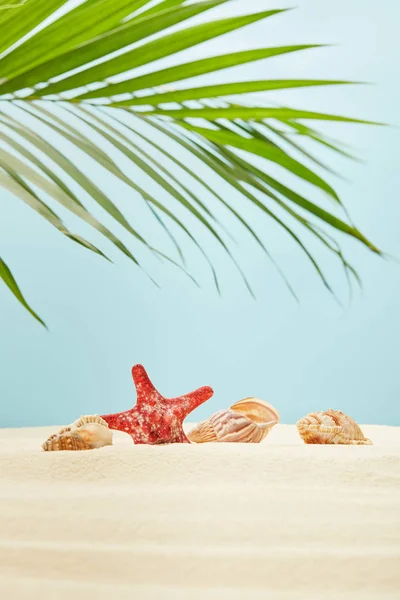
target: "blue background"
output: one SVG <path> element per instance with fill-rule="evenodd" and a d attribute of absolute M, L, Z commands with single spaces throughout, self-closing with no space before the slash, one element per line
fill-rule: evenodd
<path fill-rule="evenodd" d="M 173 229 L 186 251 L 189 266 L 202 285 L 198 290 L 177 268 L 159 263 L 115 225 L 114 229 L 135 251 L 163 289 L 157 289 L 142 272 L 97 235 L 57 209 L 73 230 L 87 235 L 115 260 L 114 266 L 66 239 L 20 201 L 0 191 L 0 254 L 9 265 L 28 300 L 47 323 L 51 331 L 47 332 L 20 307 L 4 285 L 0 285 L 0 426 L 11 427 L 69 422 L 81 414 L 111 412 L 131 407 L 135 397 L 129 369 L 134 363 L 143 362 L 157 387 L 167 396 L 179 395 L 205 384 L 215 388 L 214 398 L 190 416 L 194 421 L 245 396 L 256 395 L 278 406 L 283 422 L 291 423 L 313 409 L 340 408 L 361 422 L 400 425 L 400 317 L 400 267 L 394 262 L 377 258 L 355 241 L 339 237 L 342 244 L 361 274 L 365 288 L 349 302 L 344 275 L 334 259 L 305 235 L 304 240 L 315 250 L 344 305 L 340 307 L 323 287 L 306 258 L 288 236 L 220 183 L 218 191 L 242 209 L 242 214 L 250 220 L 290 280 L 301 300 L 297 305 L 273 267 L 245 231 L 219 208 L 215 208 L 240 243 L 232 246 L 257 295 L 256 302 L 249 296 L 235 268 L 201 225 L 180 211 L 211 257 L 220 275 L 222 298 L 216 294 L 209 271 L 197 249 L 178 231 Z M 238 78 L 333 78 L 372 82 L 368 85 L 281 91 L 264 95 L 274 103 L 383 121 L 397 125 L 400 88 L 397 75 L 400 4 L 395 0 L 385 0 L 377 7 L 360 0 L 328 2 L 300 0 L 296 9 L 185 52 L 185 59 L 254 47 L 304 43 L 333 43 L 330 47 L 267 60 L 201 79 L 208 83 Z M 315 151 L 347 180 L 328 176 L 359 228 L 387 253 L 400 256 L 399 129 L 320 123 L 320 129 L 347 143 L 365 163 L 351 162 L 316 146 Z M 171 252 L 169 241 L 152 219 L 140 198 L 75 151 L 76 159 L 114 199 L 134 225 L 156 245 Z M 221 16 L 287 6 L 285 2 L 237 2 L 213 11 Z M 297 188 L 332 210 L 328 199 L 296 182 Z M 116 154 L 114 159 L 134 177 L 143 177 Z M 106 222 L 101 211 L 82 195 L 87 205 Z M 217 186 L 209 172 L 196 165 L 200 174 Z M 160 66 L 174 63 L 175 57 L 160 62 Z M 203 199 L 211 206 L 212 200 L 204 193 Z M 71 148 L 58 146 L 71 156 Z M 294 183 L 289 175 L 284 175 L 286 183 Z M 283 174 L 270 166 L 270 173 Z"/>

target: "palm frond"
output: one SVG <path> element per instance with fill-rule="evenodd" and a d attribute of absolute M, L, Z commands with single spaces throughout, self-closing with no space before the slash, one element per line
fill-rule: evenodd
<path fill-rule="evenodd" d="M 209 265 L 218 290 L 218 273 L 191 226 L 196 220 L 233 261 L 251 294 L 251 287 L 230 246 L 233 236 L 216 209 L 223 207 L 259 245 L 276 266 L 290 290 L 295 294 L 260 235 L 246 218 L 246 202 L 258 207 L 264 216 L 281 227 L 300 247 L 327 288 L 333 292 L 319 263 L 293 227 L 293 222 L 302 227 L 337 257 L 347 276 L 359 276 L 344 256 L 335 238 L 320 226 L 354 238 L 376 253 L 381 253 L 350 221 L 332 184 L 318 170 L 333 171 L 302 146 L 303 139 L 349 156 L 348 152 L 308 125 L 309 121 L 333 121 L 351 124 L 372 124 L 362 119 L 267 104 L 268 91 L 350 84 L 341 80 L 296 79 L 239 81 L 191 84 L 190 79 L 234 67 L 320 47 L 314 44 L 256 48 L 183 61 L 179 53 L 286 11 L 277 9 L 224 18 L 214 18 L 213 9 L 235 0 L 209 0 L 190 2 L 183 0 L 87 0 L 71 10 L 66 0 L 30 0 L 0 12 L 2 35 L 0 42 L 0 185 L 32 208 L 65 236 L 103 257 L 108 258 L 96 245 L 70 230 L 48 202 L 49 198 L 89 227 L 97 231 L 143 270 L 148 252 L 177 266 L 197 283 L 185 265 L 185 253 L 176 234 L 176 227 L 200 250 Z M 152 244 L 141 231 L 140 222 L 133 225 L 118 206 L 83 169 L 78 156 L 85 156 L 126 187 L 131 205 L 140 196 L 173 245 L 172 256 Z M 267 173 L 271 162 L 308 184 L 311 197 L 305 197 Z M 23 298 L 8 267 L 0 261 L 0 274 L 19 301 L 36 317 Z M 242 203 L 237 208 L 218 190 L 218 180 L 233 190 Z M 335 203 L 335 213 L 313 199 L 311 195 L 322 192 Z M 115 224 L 131 237 L 134 249 L 112 231 Z M 103 217 L 95 217 L 86 205 L 87 197 L 97 204 Z M 247 100 L 247 93 L 264 94 L 258 105 L 252 107 Z M 145 177 L 138 179 L 120 165 L 125 161 Z M 196 164 L 210 173 L 210 181 L 199 174 Z M 167 58 L 175 64 L 160 68 L 158 61 Z M 171 143 L 180 149 L 178 156 L 168 150 Z"/>

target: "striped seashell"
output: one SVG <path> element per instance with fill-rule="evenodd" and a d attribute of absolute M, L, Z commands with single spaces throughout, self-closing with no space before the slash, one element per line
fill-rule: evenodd
<path fill-rule="evenodd" d="M 314 412 L 309 414 L 298 421 L 297 426 L 300 435 L 306 444 L 337 444 L 360 445 L 372 445 L 371 440 L 365 438 L 359 426 L 352 418 L 340 411 L 336 411 L 332 409 L 328 409 L 328 411 Z"/>
<path fill-rule="evenodd" d="M 50 436 L 42 446 L 43 450 L 48 451 L 71 450 L 86 450 L 98 448 L 112 444 L 112 433 L 104 419 L 97 415 L 82 416 L 69 426 L 62 429 L 56 434 Z"/>
<path fill-rule="evenodd" d="M 92 447 L 84 441 L 79 435 L 73 433 L 67 429 L 64 429 L 62 433 L 55 434 L 49 437 L 42 445 L 42 449 L 46 451 L 77 450 L 88 450 Z"/>
<path fill-rule="evenodd" d="M 197 443 L 218 442 L 257 443 L 262 441 L 273 427 L 279 420 L 279 414 L 274 407 L 265 402 L 256 398 L 247 398 L 236 403 L 229 409 L 223 409 L 214 414 L 206 420 L 200 423 L 191 430 L 188 435 L 189 440 Z"/>

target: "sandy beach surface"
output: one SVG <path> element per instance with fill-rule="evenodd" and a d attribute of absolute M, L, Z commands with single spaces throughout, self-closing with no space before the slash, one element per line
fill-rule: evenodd
<path fill-rule="evenodd" d="M 377 600 L 400 600 L 400 427 L 362 426 L 365 435 L 374 441 L 374 446 L 305 446 L 293 425 L 277 425 L 262 444 L 222 444 L 151 446 L 134 446 L 128 435 L 116 432 L 113 446 L 85 452 L 41 452 L 40 445 L 57 427 L 0 430 L 0 597 L 9 600 L 29 599 L 164 600 L 234 600 L 238 599 Z"/>

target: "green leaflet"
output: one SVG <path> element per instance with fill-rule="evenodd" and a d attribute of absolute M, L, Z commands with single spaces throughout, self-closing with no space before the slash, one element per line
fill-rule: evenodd
<path fill-rule="evenodd" d="M 141 13 L 147 17 L 152 15 L 174 7 L 182 5 L 187 0 L 164 0 L 152 7 L 147 9 Z M 227 0 L 225 1 L 229 1 L 231 0 Z"/>
<path fill-rule="evenodd" d="M 277 191 L 283 196 L 328 224 L 335 229 L 355 238 L 368 247 L 368 249 L 380 255 L 380 250 L 375 246 L 356 228 L 347 224 L 343 221 L 302 196 L 276 180 L 248 162 L 237 156 L 229 153 L 230 156 L 234 157 L 235 161 L 243 167 L 243 173 L 254 173 L 258 178 L 266 183 L 270 187 Z"/>
<path fill-rule="evenodd" d="M 165 103 L 175 102 L 179 103 L 190 100 L 211 98 L 264 91 L 305 87 L 337 85 L 349 84 L 353 82 L 342 81 L 320 80 L 258 80 L 256 81 L 248 81 L 189 88 L 137 97 L 133 97 L 128 100 L 112 103 L 112 106 L 140 106 L 149 105 L 156 106 Z"/>
<path fill-rule="evenodd" d="M 73 179 L 105 210 L 131 233 L 131 227 L 117 208 L 105 194 L 80 170 L 69 159 L 32 130 L 26 127 L 18 126 L 17 121 L 6 124 L 13 129 L 16 132 L 47 155 Z M 78 199 L 65 184 L 49 169 L 41 163 L 39 164 L 36 157 L 29 153 L 28 159 L 34 162 L 70 196 L 76 203 L 81 204 Z M 34 115 L 42 122 L 51 127 L 51 123 L 42 119 L 38 115 Z M 69 139 L 75 143 L 75 137 Z M 55 131 L 62 132 L 58 127 Z M 27 153 L 26 149 L 22 153 Z M 79 145 L 79 140 L 76 144 Z"/>
<path fill-rule="evenodd" d="M 286 46 L 271 48 L 264 48 L 220 55 L 187 63 L 183 63 L 176 66 L 167 68 L 134 78 L 128 79 L 123 82 L 107 86 L 98 90 L 88 92 L 77 97 L 81 100 L 116 96 L 114 95 L 151 88 L 168 83 L 175 82 L 196 76 L 213 72 L 226 68 L 277 56 L 306 49 L 314 48 L 319 46 L 313 45 L 298 45 L 296 46 Z M 163 114 L 161 112 L 157 113 L 154 110 L 154 114 Z M 0 94 L 2 90 L 0 86 Z"/>
<path fill-rule="evenodd" d="M 324 191 L 338 202 L 340 202 L 338 196 L 331 186 L 315 173 L 301 163 L 292 158 L 279 148 L 273 145 L 257 139 L 249 139 L 227 131 L 219 131 L 191 126 L 185 122 L 183 126 L 203 136 L 213 142 L 218 144 L 227 145 L 258 155 L 279 165 Z"/>
<path fill-rule="evenodd" d="M 151 126 L 162 132 L 184 148 L 215 172 L 219 176 L 241 193 L 246 196 L 248 193 L 237 180 L 234 174 L 218 161 L 214 159 L 211 155 L 196 145 L 191 145 L 186 138 L 178 136 L 168 129 L 159 125 L 155 122 L 151 120 Z M 259 237 L 254 230 L 232 206 L 213 190 L 211 190 L 216 197 L 242 224 L 262 248 L 280 274 L 289 290 L 296 300 L 298 299 L 294 291 L 279 266 L 273 258 Z"/>
<path fill-rule="evenodd" d="M 9 268 L 5 262 L 0 258 L 0 277 L 4 282 L 17 299 L 34 318 L 46 328 L 48 328 L 44 322 L 30 306 L 25 299 L 12 274 Z"/>
<path fill-rule="evenodd" d="M 307 256 L 327 289 L 332 293 L 333 293 L 331 288 L 317 261 L 315 260 L 313 256 L 308 250 L 297 234 L 296 234 L 262 202 L 252 194 L 240 183 L 236 181 L 233 185 L 246 197 L 272 219 L 277 223 L 291 236 L 304 252 Z M 220 168 L 222 167 L 222 170 L 226 170 L 223 161 L 219 160 Z M 211 152 L 206 151 L 209 156 L 213 156 Z M 263 190 L 265 194 L 265 190 Z"/>
<path fill-rule="evenodd" d="M 182 228 L 197 246 L 205 257 L 213 273 L 214 282 L 219 292 L 219 286 L 217 276 L 210 260 L 195 238 L 181 220 L 179 219 L 160 202 L 156 200 L 153 196 L 147 193 L 144 189 L 137 185 L 122 172 L 107 156 L 102 153 L 100 155 L 101 163 L 104 167 L 123 181 L 139 194 L 147 201 L 163 212 Z M 83 148 L 87 145 L 89 153 L 95 158 L 96 156 L 94 147 L 90 144 L 86 138 L 68 124 L 69 129 L 74 135 L 67 134 L 68 139 L 73 143 L 77 143 L 79 147 Z M 42 107 L 35 105 L 35 108 L 50 118 L 54 119 L 66 128 L 66 123 L 61 119 L 50 114 Z M 149 246 L 155 253 L 167 259 L 175 265 L 181 268 L 177 263 L 156 249 Z M 105 139 L 112 140 L 106 132 L 101 131 L 97 130 Z M 56 130 L 62 135 L 66 132 L 56 126 Z M 113 145 L 118 146 L 118 141 L 113 139 Z M 147 243 L 140 235 L 140 240 L 147 244 Z M 90 126 L 94 129 L 96 129 L 91 122 Z M 48 124 L 48 120 L 43 120 L 44 123 Z M 195 215 L 196 213 L 195 209 L 191 210 Z M 101 152 L 98 148 L 97 151 Z"/>
<path fill-rule="evenodd" d="M 103 57 L 122 48 L 183 21 L 221 3 L 226 0 L 209 0 L 203 2 L 173 9 L 148 17 L 144 16 L 130 21 L 111 31 L 106 31 L 103 35 L 87 41 L 87 42 L 56 57 L 50 57 L 45 61 L 36 61 L 40 63 L 35 65 L 25 63 L 22 56 L 19 64 L 14 66 L 12 58 L 10 58 L 11 64 L 5 72 L 9 80 L 0 86 L 0 95 L 8 93 L 46 81 L 52 77 L 59 75 Z M 0 70 L 5 65 L 0 60 Z M 13 57 L 13 52 L 8 56 Z"/>
<path fill-rule="evenodd" d="M 276 184 L 275 189 L 280 189 L 281 194 L 285 188 L 271 178 L 266 179 L 261 171 L 251 165 L 238 157 L 228 150 L 225 150 L 220 153 L 229 160 L 239 169 L 238 176 L 256 189 L 270 198 L 313 234 L 332 252 L 337 255 L 345 270 L 353 274 L 359 284 L 359 278 L 357 272 L 344 258 L 339 245 L 324 231 L 300 215 L 277 197 L 265 183 L 269 179 Z M 305 199 L 304 203 L 300 204 L 302 208 L 309 209 L 312 214 L 317 215 L 323 220 L 333 226 L 339 225 L 338 229 L 340 230 L 340 225 L 347 227 L 349 232 L 350 228 L 344 223 L 317 207 Z M 287 194 L 282 195 L 289 199 Z M 253 178 L 252 174 L 257 176 Z M 324 219 L 324 212 L 326 216 Z M 350 290 L 351 286 L 349 281 Z M 334 292 L 329 288 L 332 293 Z M 328 239 L 332 242 L 331 244 Z"/>
<path fill-rule="evenodd" d="M 172 196 L 193 214 L 208 230 L 221 245 L 227 253 L 239 271 L 250 293 L 254 295 L 248 282 L 234 257 L 222 237 L 203 215 L 181 194 L 162 177 L 151 167 L 142 160 L 124 144 L 121 144 L 117 139 L 110 136 L 104 131 L 99 130 L 93 123 L 89 125 L 104 137 L 144 171 L 148 174 Z M 149 194 L 130 180 L 126 181 L 145 198 L 154 204 L 154 197 Z M 165 208 L 158 200 L 156 206 L 165 210 Z M 174 220 L 179 223 L 181 222 L 175 218 Z M 168 212 L 169 216 L 171 216 L 170 210 Z"/>
<path fill-rule="evenodd" d="M 298 152 L 310 160 L 310 161 L 319 166 L 328 172 L 337 176 L 340 177 L 340 175 L 319 159 L 313 155 L 291 139 L 291 137 L 281 132 L 277 129 L 268 123 L 264 123 L 259 124 L 262 129 L 267 129 L 279 138 L 285 143 L 293 148 Z M 261 137 L 266 137 L 263 133 Z"/>
<path fill-rule="evenodd" d="M 0 149 L 0 165 L 8 172 L 21 175 L 26 178 L 60 203 L 65 208 L 69 210 L 107 237 L 111 241 L 125 254 L 138 265 L 140 264 L 127 248 L 105 227 L 87 211 L 83 207 L 78 205 L 59 187 L 53 182 L 47 179 L 16 157 Z M 38 207 L 36 210 L 51 222 L 51 215 L 43 214 Z"/>
<path fill-rule="evenodd" d="M 226 206 L 229 206 L 217 192 L 213 189 L 191 169 L 184 163 L 168 152 L 160 145 L 154 142 L 150 136 L 146 136 L 129 126 L 128 122 L 124 122 L 115 115 L 116 111 L 107 111 L 107 116 L 115 121 L 129 131 L 133 132 L 133 134 L 146 142 L 193 178 L 201 187 L 205 189 Z M 163 167 L 152 157 L 153 163 L 161 170 L 180 185 L 180 186 L 213 220 L 217 222 L 220 227 L 231 237 L 230 233 L 221 221 L 217 220 L 213 213 L 201 200 L 199 195 L 182 184 L 173 174 Z M 166 134 L 166 132 L 152 123 L 152 127 Z M 151 126 L 146 118 L 146 123 Z M 143 155 L 147 156 L 142 150 Z"/>
<path fill-rule="evenodd" d="M 124 143 L 131 147 L 134 151 L 137 158 L 141 156 L 149 163 L 158 169 L 158 171 L 172 180 L 174 187 L 178 186 L 193 200 L 215 221 L 221 226 L 221 223 L 218 222 L 213 214 L 197 195 L 184 185 L 174 174 L 170 172 L 152 156 L 151 156 L 129 138 L 122 132 L 111 125 L 106 121 L 98 116 L 98 111 L 90 111 L 81 106 L 80 105 L 79 110 L 96 120 L 100 125 L 100 126 L 109 130 L 113 136 L 116 136 L 122 139 Z M 153 177 L 153 170 L 146 172 Z M 136 136 L 143 138 L 138 132 L 134 132 Z M 179 163 L 172 157 L 168 157 L 177 164 Z M 109 118 L 113 118 L 113 116 L 105 113 Z M 142 162 L 137 162 L 138 166 L 142 166 Z M 114 120 L 121 124 L 121 122 L 117 119 Z M 154 143 L 152 147 L 157 147 Z M 164 153 L 166 157 L 169 154 Z M 163 152 L 160 148 L 159 151 Z"/>
<path fill-rule="evenodd" d="M 153 197 L 148 194 L 141 188 L 135 184 L 119 170 L 115 164 L 101 153 L 100 149 L 96 149 L 100 154 L 103 164 L 108 170 L 130 186 L 134 190 L 144 197 L 146 201 L 156 204 L 159 209 L 162 210 L 177 222 L 190 236 L 193 241 L 199 246 L 195 239 L 177 218 L 160 203 L 156 203 Z M 71 167 L 68 171 L 74 176 L 75 180 L 114 217 L 114 210 L 117 210 L 110 200 L 79 171 Z M 85 211 L 87 213 L 83 218 L 95 227 L 122 251 L 140 266 L 138 261 L 134 258 L 130 252 L 110 231 L 100 224 L 97 220 L 93 220 L 90 214 Z M 190 273 L 175 261 L 157 249 L 149 245 L 143 237 L 130 227 L 126 221 L 128 231 L 151 250 L 179 268 L 197 284 L 197 283 Z M 82 144 L 86 144 L 90 154 L 95 158 L 94 148 L 87 139 L 79 136 L 79 132 L 73 128 L 68 123 L 68 126 L 75 135 L 69 136 L 70 141 L 83 148 Z M 68 165 L 68 160 L 58 152 L 53 157 L 57 163 L 65 169 L 65 161 Z M 159 222 L 171 237 L 170 231 L 164 225 L 162 220 L 158 218 Z M 67 124 L 57 117 L 57 121 L 62 125 L 67 126 Z M 47 116 L 47 111 L 40 107 L 40 111 Z M 56 127 L 56 130 L 61 134 L 65 133 L 60 128 Z M 107 134 L 98 130 L 101 135 L 106 138 Z M 107 208 L 109 204 L 114 207 L 111 211 Z M 49 126 L 49 122 L 40 118 L 45 123 Z M 102 195 L 98 198 L 96 190 Z M 119 217 L 117 218 L 123 226 L 125 221 L 121 222 Z M 96 128 L 90 122 L 90 126 L 94 129 Z M 43 171 L 43 163 L 39 164 Z M 39 111 L 39 106 L 34 107 Z M 106 206 L 104 203 L 105 199 L 107 202 Z M 75 241 L 79 241 L 74 236 Z M 175 244 L 177 243 L 172 236 Z M 179 245 L 177 250 L 180 251 Z"/>
<path fill-rule="evenodd" d="M 15 10 L 8 10 L 0 24 L 1 29 L 0 46 L 0 54 L 9 48 L 27 34 L 68 0 L 30 0 Z M 5 74 L 0 66 L 1 79 Z"/>
<path fill-rule="evenodd" d="M 296 131 L 298 135 L 308 137 L 313 140 L 325 146 L 347 158 L 349 158 L 355 161 L 360 162 L 358 158 L 342 149 L 335 143 L 331 140 L 329 140 L 319 132 L 311 128 L 299 123 L 294 120 L 284 120 L 280 119 L 279 122 L 289 126 Z"/>
<path fill-rule="evenodd" d="M 121 19 L 132 13 L 135 6 L 139 7 L 150 0 L 95 0 L 95 2 L 85 2 L 56 20 L 12 52 L 10 56 L 0 61 L 0 70 L 4 75 L 15 76 L 19 71 L 23 72 L 64 53 L 107 31 L 111 30 L 121 23 Z M 41 0 L 42 4 L 47 3 Z"/>
<path fill-rule="evenodd" d="M 316 112 L 282 108 L 244 107 L 235 106 L 224 108 L 211 108 L 191 109 L 163 110 L 159 109 L 152 111 L 151 114 L 171 117 L 175 119 L 196 118 L 202 118 L 211 121 L 222 118 L 231 119 L 239 119 L 260 120 L 269 118 L 278 119 L 306 119 L 321 120 L 374 125 L 383 125 L 380 123 L 374 122 Z"/>
<path fill-rule="evenodd" d="M 310 260 L 327 288 L 336 299 L 336 297 L 317 262 L 304 245 L 298 236 L 294 234 L 289 227 L 252 194 L 237 181 L 243 180 L 271 198 L 313 234 L 339 258 L 346 272 L 349 271 L 359 283 L 358 275 L 354 268 L 344 259 L 339 246 L 335 247 L 326 240 L 328 236 L 325 232 L 319 233 L 318 228 L 296 213 L 279 200 L 267 187 L 263 187 L 252 175 L 254 173 L 260 180 L 269 182 L 285 196 L 320 218 L 330 225 L 359 239 L 359 231 L 349 226 L 332 215 L 321 209 L 309 201 L 296 194 L 270 177 L 266 176 L 263 172 L 225 148 L 213 147 L 229 162 L 226 164 L 206 150 L 201 151 L 218 161 L 219 167 L 213 166 L 219 175 L 265 212 L 289 233 L 294 240 L 299 244 Z M 295 295 L 289 284 L 277 265 L 276 265 L 283 278 L 291 291 Z M 365 238 L 361 240 L 370 247 L 370 243 Z"/>
<path fill-rule="evenodd" d="M 1 165 L 7 174 L 0 172 L 0 185 L 9 190 L 14 196 L 18 197 L 63 234 L 71 240 L 105 258 L 111 262 L 109 258 L 99 249 L 94 245 L 81 236 L 73 233 L 69 230 L 55 212 L 46 205 L 26 182 L 14 171 L 7 165 Z M 18 149 L 14 142 L 6 140 L 12 145 Z"/>
<path fill-rule="evenodd" d="M 132 69 L 166 57 L 191 47 L 267 17 L 274 15 L 282 11 L 266 11 L 240 17 L 234 17 L 187 28 L 148 43 L 86 70 L 66 78 L 45 88 L 39 92 L 34 93 L 35 97 L 53 94 L 58 94 L 64 91 L 82 87 L 94 82 L 101 82 L 108 78 Z"/>
<path fill-rule="evenodd" d="M 110 199 L 95 186 L 90 181 L 83 173 L 76 168 L 68 168 L 68 170 L 80 185 L 118 222 L 130 233 L 137 239 L 146 245 L 148 244 L 144 239 L 129 223 Z M 38 115 L 34 114 L 37 118 L 57 132 L 101 164 L 113 174 L 126 183 L 130 181 L 129 180 L 111 159 L 96 146 L 87 139 L 70 133 L 61 129 L 53 123 L 43 119 Z M 54 119 L 56 118 L 47 112 L 43 107 L 35 106 L 36 110 Z M 67 124 L 60 119 L 57 120 L 65 127 L 68 127 L 70 132 L 76 131 L 69 123 Z M 60 163 L 60 158 L 59 153 L 50 154 L 55 161 Z"/>

